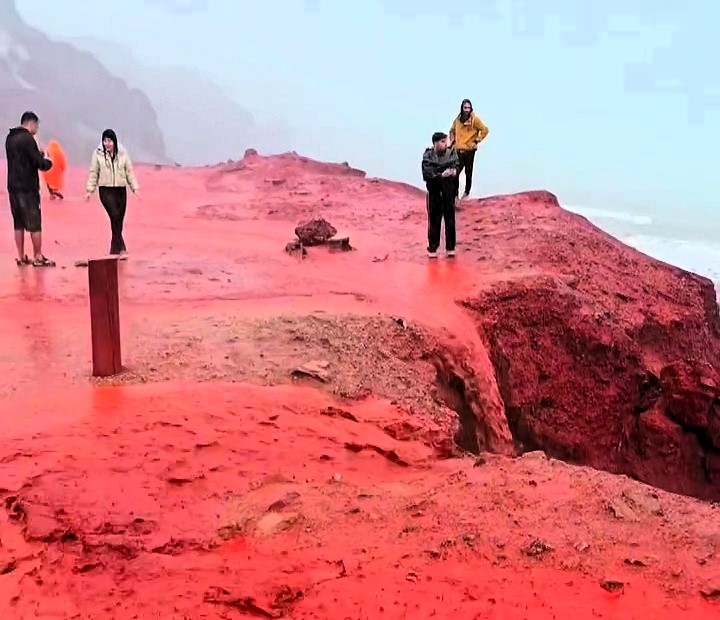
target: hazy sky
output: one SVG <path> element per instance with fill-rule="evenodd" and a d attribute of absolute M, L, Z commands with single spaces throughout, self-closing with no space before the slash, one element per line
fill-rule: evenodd
<path fill-rule="evenodd" d="M 475 186 L 482 194 L 544 187 L 556 192 L 566 203 L 652 213 L 656 208 L 681 214 L 691 208 L 713 214 L 720 191 L 720 81 L 717 25 L 720 21 L 720 1 L 711 0 L 471 0 L 448 3 L 425 0 L 281 0 L 270 2 L 243 2 L 236 0 L 124 0 L 115 3 L 79 0 L 18 0 L 18 9 L 27 21 L 51 35 L 104 37 L 128 44 L 142 61 L 158 66 L 181 65 L 200 70 L 217 80 L 245 107 L 293 128 L 296 148 L 309 156 L 348 162 L 373 174 L 419 183 L 421 154 L 434 130 L 447 130 L 462 98 L 469 97 L 491 131 L 477 158 Z M 221 141 L 234 139 L 222 133 L 222 119 L 206 118 L 207 126 Z"/>

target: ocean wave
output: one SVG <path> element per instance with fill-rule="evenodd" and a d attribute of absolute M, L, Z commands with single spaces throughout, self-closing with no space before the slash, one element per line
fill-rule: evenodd
<path fill-rule="evenodd" d="M 648 216 L 608 210 L 562 205 L 565 210 L 585 217 L 598 226 L 618 238 L 624 243 L 650 257 L 706 277 L 714 281 L 720 297 L 720 243 L 674 239 L 666 236 L 647 234 L 656 227 L 631 234 L 626 227 L 613 226 L 611 222 L 624 222 L 631 225 L 641 227 L 653 224 L 653 219 Z"/>
<path fill-rule="evenodd" d="M 681 241 L 666 238 L 643 235 L 629 235 L 620 237 L 622 242 L 647 255 L 662 261 L 709 278 L 716 283 L 720 283 L 720 245 L 703 242 Z"/>
<path fill-rule="evenodd" d="M 653 220 L 650 216 L 640 215 L 636 215 L 629 213 L 592 208 L 578 207 L 567 205 L 562 205 L 564 209 L 573 213 L 584 216 L 592 221 L 597 219 L 616 220 L 626 222 L 640 226 L 653 224 Z"/>

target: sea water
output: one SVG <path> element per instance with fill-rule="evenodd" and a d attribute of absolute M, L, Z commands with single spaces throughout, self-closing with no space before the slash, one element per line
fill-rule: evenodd
<path fill-rule="evenodd" d="M 720 244 L 713 241 L 710 235 L 698 229 L 695 234 L 688 234 L 686 229 L 682 237 L 672 234 L 672 225 L 666 222 L 660 222 L 648 215 L 563 205 L 566 210 L 584 216 L 594 224 L 630 246 L 649 256 L 684 269 L 710 278 L 716 284 L 716 289 L 720 289 Z"/>

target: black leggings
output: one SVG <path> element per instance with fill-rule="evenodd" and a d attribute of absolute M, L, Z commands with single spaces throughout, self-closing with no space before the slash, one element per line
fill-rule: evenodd
<path fill-rule="evenodd" d="M 116 255 L 127 250 L 123 238 L 123 226 L 127 203 L 127 189 L 124 187 L 99 187 L 99 197 L 110 219 L 112 235 L 110 250 L 110 255 Z"/>
<path fill-rule="evenodd" d="M 474 162 L 476 151 L 474 150 L 462 150 L 457 152 L 460 164 L 460 169 L 458 170 L 457 185 L 458 195 L 459 193 L 459 175 L 464 169 L 465 173 L 465 183 L 464 194 L 469 195 L 472 185 Z"/>

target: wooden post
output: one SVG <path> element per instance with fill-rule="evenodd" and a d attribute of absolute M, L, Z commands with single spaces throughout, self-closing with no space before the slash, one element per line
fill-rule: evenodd
<path fill-rule="evenodd" d="M 90 309 L 91 315 L 92 348 L 93 364 L 93 376 L 100 377 L 113 376 L 122 370 L 119 313 L 118 278 L 118 261 L 116 257 L 88 261 Z"/>

